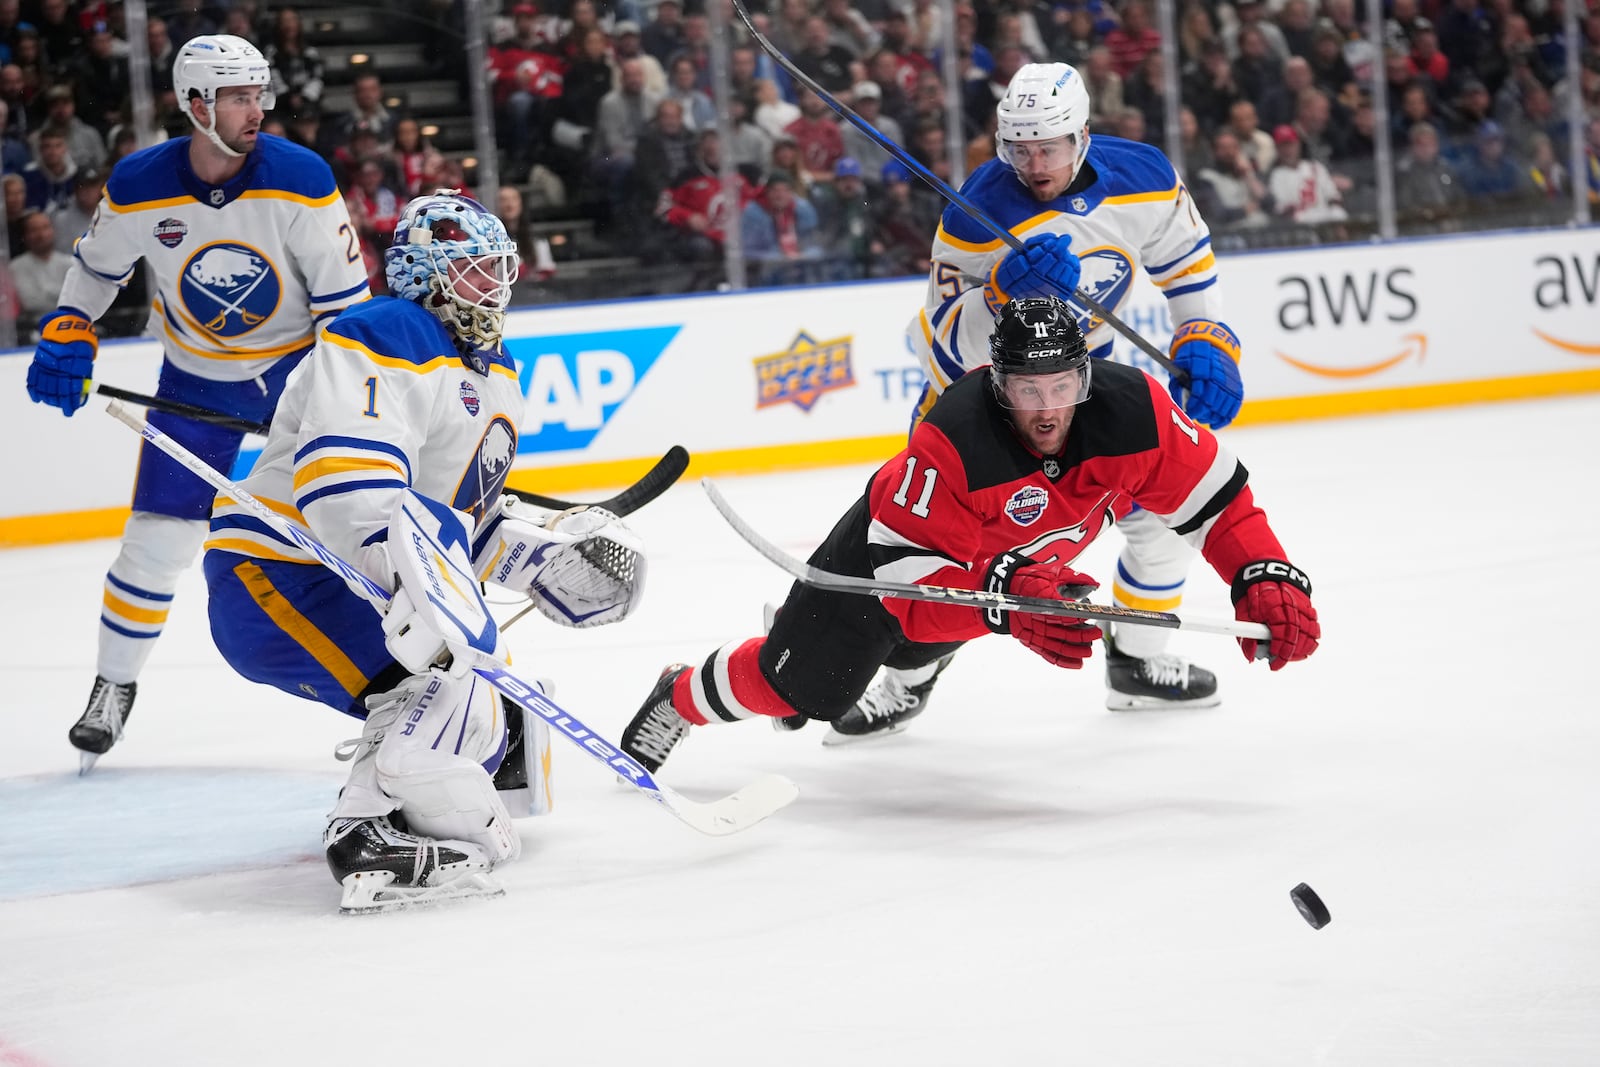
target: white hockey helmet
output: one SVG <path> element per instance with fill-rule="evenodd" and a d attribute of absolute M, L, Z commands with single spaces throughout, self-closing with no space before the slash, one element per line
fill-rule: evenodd
<path fill-rule="evenodd" d="M 215 132 L 215 108 L 218 88 L 234 86 L 262 86 L 261 108 L 270 111 L 275 103 L 270 67 L 259 49 L 247 40 L 233 35 L 218 34 L 195 36 L 180 49 L 174 62 L 173 81 L 178 103 L 198 130 L 223 152 L 231 156 L 240 154 L 223 143 Z M 195 119 L 189 101 L 197 96 L 204 102 L 210 117 L 209 126 L 203 126 Z"/>
<path fill-rule="evenodd" d="M 1030 63 L 1021 67 L 1013 77 L 997 107 L 997 155 L 1009 166 L 1015 167 L 1009 145 L 1016 142 L 1048 141 L 1064 137 L 1072 138 L 1075 151 L 1073 173 L 1081 166 L 1089 144 L 1088 126 L 1091 102 L 1083 77 L 1070 64 L 1059 63 Z"/>
<path fill-rule="evenodd" d="M 505 313 L 520 264 L 517 247 L 499 218 L 474 199 L 455 189 L 443 189 L 415 198 L 405 206 L 385 255 L 386 278 L 395 296 L 417 302 L 437 316 L 459 341 L 476 348 L 498 344 L 504 325 Z M 471 296 L 459 291 L 462 280 Z"/>

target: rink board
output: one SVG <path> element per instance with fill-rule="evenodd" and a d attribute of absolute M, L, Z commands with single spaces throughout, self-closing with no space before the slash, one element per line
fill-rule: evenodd
<path fill-rule="evenodd" d="M 695 458 L 693 473 L 744 473 L 866 461 L 894 453 L 923 384 L 903 331 L 922 302 L 926 282 L 909 279 L 824 287 L 563 306 L 512 313 L 506 336 L 528 398 L 513 483 L 556 493 L 589 490 L 628 482 L 671 444 L 683 444 Z M 1219 256 L 1226 320 L 1242 339 L 1248 398 L 1238 423 L 1292 420 L 1600 389 L 1600 231 L 1592 228 Z M 0 508 L 0 546 L 113 536 L 125 517 L 137 450 L 134 435 L 100 413 L 98 398 L 70 420 L 26 399 L 27 350 L 0 354 L 0 446 L 8 460 Z M 153 341 L 108 342 L 100 354 L 97 381 L 153 392 L 161 352 Z M 1172 331 L 1161 295 L 1140 275 L 1123 319 L 1164 350 Z M 1154 369 L 1129 341 L 1118 340 L 1116 358 Z"/>

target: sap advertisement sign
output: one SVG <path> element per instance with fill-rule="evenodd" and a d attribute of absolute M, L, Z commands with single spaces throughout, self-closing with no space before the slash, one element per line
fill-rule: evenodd
<path fill-rule="evenodd" d="M 505 345 L 520 369 L 520 381 L 528 403 L 520 427 L 519 454 L 587 450 L 608 421 L 628 399 L 683 328 L 677 324 L 631 329 L 512 338 Z"/>

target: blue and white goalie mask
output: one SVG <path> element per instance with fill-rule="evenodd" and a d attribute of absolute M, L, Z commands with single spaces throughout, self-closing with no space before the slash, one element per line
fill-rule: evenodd
<path fill-rule="evenodd" d="M 512 287 L 520 266 L 517 245 L 510 238 L 501 220 L 472 198 L 454 190 L 441 190 L 412 200 L 403 211 L 385 255 L 386 278 L 394 295 L 417 302 L 436 315 L 460 342 L 471 348 L 491 347 L 499 343 Z"/>

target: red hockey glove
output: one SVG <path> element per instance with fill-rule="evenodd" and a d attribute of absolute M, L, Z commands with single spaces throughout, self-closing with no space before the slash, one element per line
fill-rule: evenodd
<path fill-rule="evenodd" d="M 1237 619 L 1265 624 L 1272 632 L 1266 651 L 1273 672 L 1289 663 L 1309 657 L 1317 648 L 1321 633 L 1317 613 L 1310 600 L 1311 586 L 1309 579 L 1297 568 L 1282 560 L 1259 560 L 1242 567 L 1231 584 Z M 1257 640 L 1240 637 L 1240 644 L 1247 660 L 1257 659 Z"/>
<path fill-rule="evenodd" d="M 1062 617 L 988 608 L 983 610 L 983 621 L 992 632 L 1009 634 L 1049 662 L 1070 669 L 1080 669 L 1093 652 L 1093 644 L 1104 635 L 1093 623 Z M 1017 552 L 1006 552 L 991 559 L 985 574 L 985 590 L 1016 595 L 1068 600 L 1082 599 L 1099 586 L 1095 580 L 1060 564 L 1040 564 Z"/>

